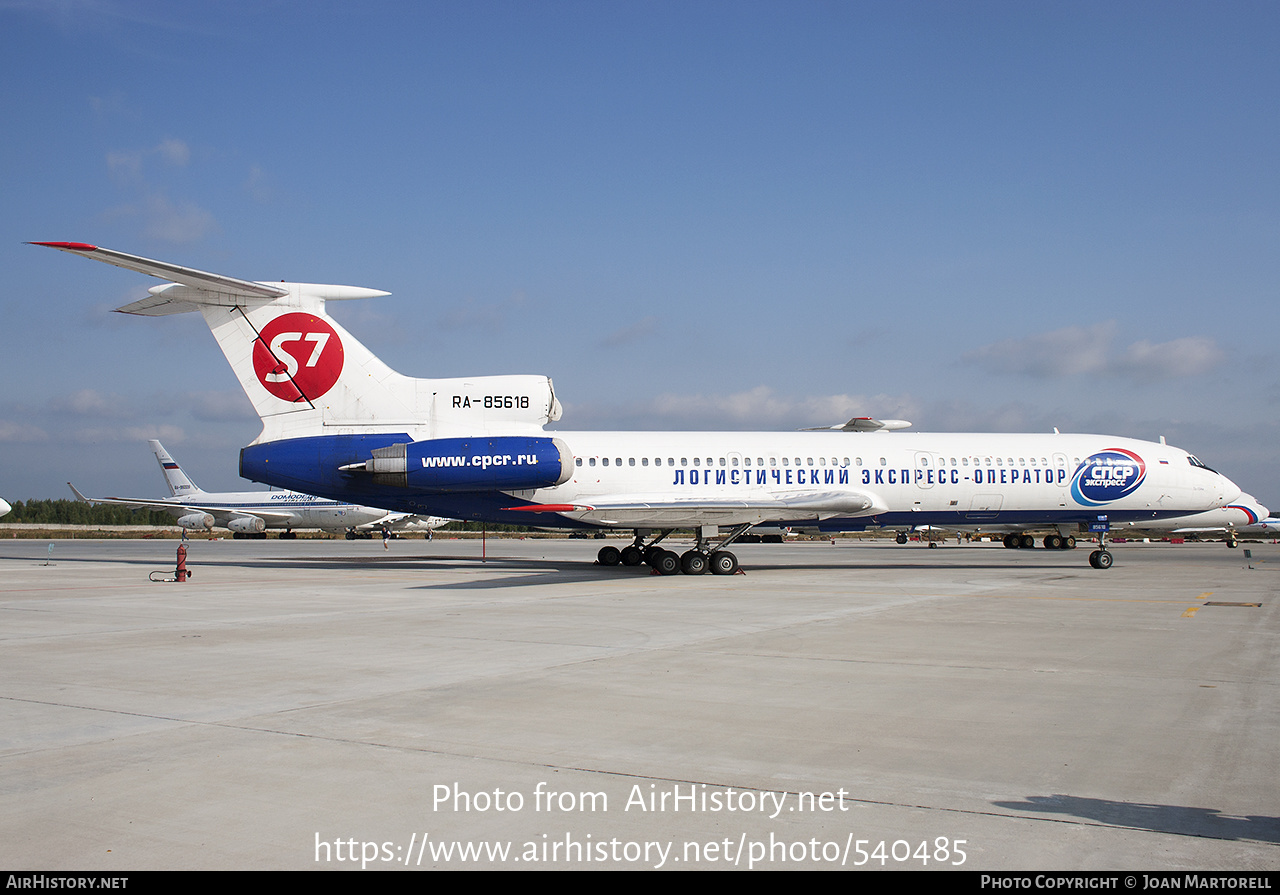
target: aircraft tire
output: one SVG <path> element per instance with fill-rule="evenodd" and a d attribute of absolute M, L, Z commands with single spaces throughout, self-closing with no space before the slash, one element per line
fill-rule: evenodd
<path fill-rule="evenodd" d="M 620 564 L 621 560 L 621 553 L 616 547 L 610 546 L 605 546 L 600 549 L 597 559 L 598 563 L 605 566 L 615 566 Z"/>
<path fill-rule="evenodd" d="M 1020 546 L 1020 541 L 1016 535 L 1012 534 L 1007 534 L 1003 540 L 1004 546 L 1007 548 L 1016 548 Z"/>
<path fill-rule="evenodd" d="M 690 575 L 700 575 L 706 573 L 708 566 L 707 557 L 702 553 L 696 550 L 689 550 L 680 557 L 680 566 L 683 573 Z"/>
<path fill-rule="evenodd" d="M 1089 560 L 1092 567 L 1096 569 L 1103 570 L 1109 569 L 1112 566 L 1114 559 L 1112 554 L 1105 550 L 1095 550 L 1090 555 Z"/>
<path fill-rule="evenodd" d="M 680 557 L 672 551 L 659 549 L 658 554 L 651 564 L 652 567 L 662 575 L 673 575 L 680 572 Z"/>
<path fill-rule="evenodd" d="M 644 557 L 639 548 L 634 545 L 631 545 L 622 549 L 620 554 L 621 562 L 624 566 L 632 567 L 640 565 L 643 561 Z"/>
<path fill-rule="evenodd" d="M 1044 537 L 1043 546 L 1047 549 L 1061 549 L 1062 545 L 1062 540 L 1060 536 L 1056 535 L 1051 535 Z"/>
<path fill-rule="evenodd" d="M 1031 535 L 1025 534 L 1019 538 L 1019 547 L 1029 549 L 1034 548 L 1035 544 L 1034 538 Z"/>
<path fill-rule="evenodd" d="M 1077 548 L 1076 539 L 1072 536 L 1066 536 L 1060 545 L 1061 549 L 1065 549 L 1072 550 Z"/>
<path fill-rule="evenodd" d="M 903 533 L 898 533 L 896 537 L 896 543 L 901 544 L 906 544 L 908 540 L 907 534 Z"/>
<path fill-rule="evenodd" d="M 710 559 L 710 567 L 713 574 L 720 575 L 730 575 L 735 573 L 739 569 L 739 564 L 735 555 L 731 552 L 722 550 L 714 552 Z"/>

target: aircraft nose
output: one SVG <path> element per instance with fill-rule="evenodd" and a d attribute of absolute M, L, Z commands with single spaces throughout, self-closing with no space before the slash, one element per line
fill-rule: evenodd
<path fill-rule="evenodd" d="M 1221 480 L 1219 484 L 1221 491 L 1221 502 L 1220 506 L 1225 506 L 1241 497 L 1243 492 L 1234 482 L 1225 476 L 1218 474 Z"/>

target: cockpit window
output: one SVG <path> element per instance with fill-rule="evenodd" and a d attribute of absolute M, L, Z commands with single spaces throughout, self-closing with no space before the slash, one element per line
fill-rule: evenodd
<path fill-rule="evenodd" d="M 1216 473 L 1216 471 L 1209 467 L 1193 455 L 1187 455 L 1188 461 L 1192 466 Z"/>

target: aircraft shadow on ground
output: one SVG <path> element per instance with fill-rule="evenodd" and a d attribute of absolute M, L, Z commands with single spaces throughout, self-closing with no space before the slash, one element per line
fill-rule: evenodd
<path fill-rule="evenodd" d="M 541 575 L 559 575 L 617 580 L 651 577 L 651 571 L 647 566 L 629 567 L 599 565 L 593 557 L 548 559 L 538 558 L 493 556 L 483 559 L 478 556 L 434 555 L 386 555 L 316 557 L 312 556 L 232 557 L 204 555 L 193 549 L 187 560 L 189 569 L 228 567 L 299 571 L 304 570 L 368 570 L 374 568 L 416 569 L 435 571 L 465 567 L 479 567 L 512 572 L 535 572 Z M 833 557 L 828 561 L 784 562 L 752 562 L 750 554 L 738 553 L 744 574 L 768 572 L 831 572 L 845 570 L 850 572 L 991 571 L 1019 570 L 1041 572 L 1055 570 L 1090 574 L 1087 564 L 1068 560 L 1031 565 L 1004 562 L 936 561 L 866 561 L 847 556 Z M 162 568 L 173 565 L 173 555 L 169 553 L 151 557 L 62 557 L 54 561 L 65 563 L 107 563 Z M 541 578 L 528 578 L 529 583 L 538 583 Z"/>
<path fill-rule="evenodd" d="M 1030 796 L 1024 801 L 992 802 L 995 806 L 1012 811 L 1062 815 L 1110 825 L 1177 835 L 1186 835 L 1227 840 L 1244 840 L 1280 844 L 1280 818 L 1267 816 L 1243 816 L 1225 815 L 1217 810 L 1185 806 L 1136 803 L 1056 794 L 1049 796 Z"/>

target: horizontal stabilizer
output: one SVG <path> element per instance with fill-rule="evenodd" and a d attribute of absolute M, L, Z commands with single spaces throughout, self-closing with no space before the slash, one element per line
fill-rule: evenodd
<path fill-rule="evenodd" d="M 176 265 L 82 243 L 66 242 L 34 242 L 30 244 L 49 247 L 175 282 L 201 290 L 261 299 L 277 298 L 288 294 L 288 290 L 271 284 L 253 282 Z"/>
<path fill-rule="evenodd" d="M 204 271 L 82 243 L 66 242 L 34 242 L 33 245 L 45 246 L 171 281 L 151 288 L 147 297 L 118 308 L 119 312 L 145 316 L 162 316 L 199 310 L 203 306 L 218 306 L 229 307 L 268 302 L 287 297 L 333 300 L 368 298 L 389 295 L 384 291 L 361 287 L 321 284 L 256 282 Z"/>

